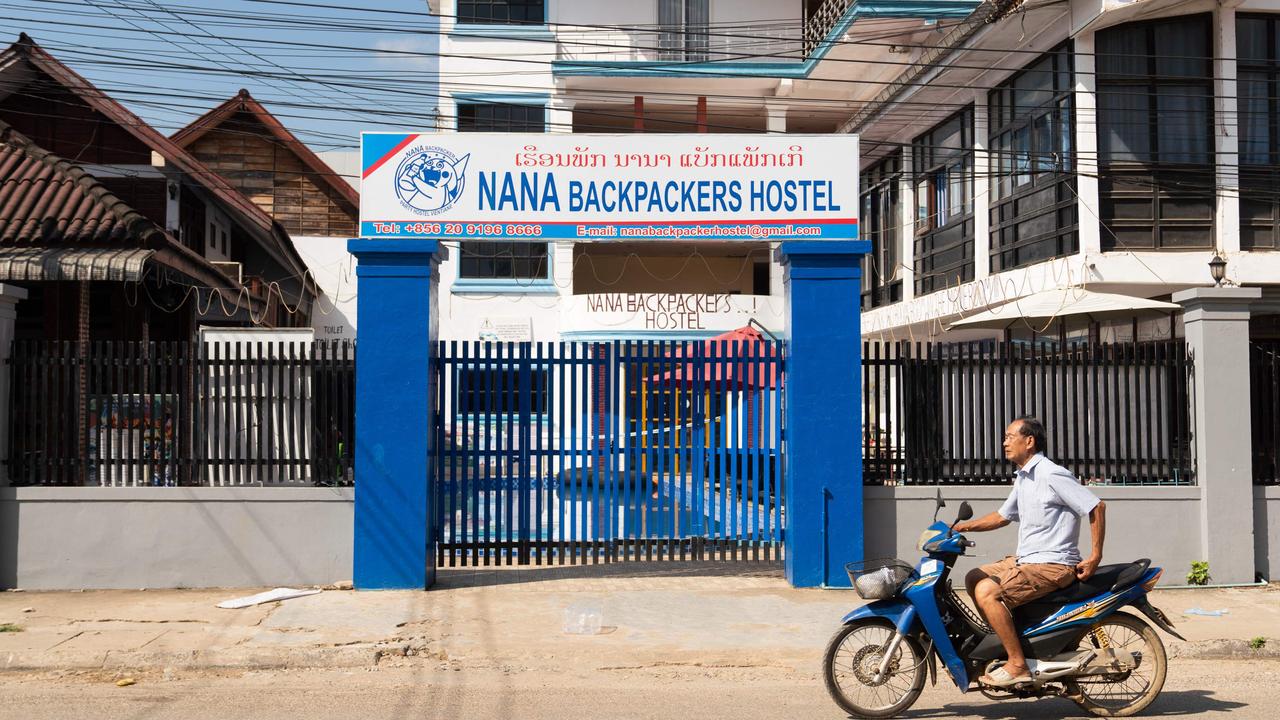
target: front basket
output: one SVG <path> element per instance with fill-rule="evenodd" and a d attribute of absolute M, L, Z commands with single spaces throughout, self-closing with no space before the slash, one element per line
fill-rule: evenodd
<path fill-rule="evenodd" d="M 857 593 L 863 598 L 869 600 L 877 600 L 892 597 L 903 583 L 914 577 L 916 573 L 911 566 L 897 559 L 876 559 L 857 562 L 846 563 L 845 569 Z"/>

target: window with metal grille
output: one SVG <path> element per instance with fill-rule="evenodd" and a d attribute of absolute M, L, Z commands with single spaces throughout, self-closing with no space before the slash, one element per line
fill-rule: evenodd
<path fill-rule="evenodd" d="M 460 278 L 484 280 L 528 280 L 548 278 L 548 245 L 544 243 L 493 241 L 469 241 L 460 243 Z"/>
<path fill-rule="evenodd" d="M 1240 240 L 1242 249 L 1280 249 L 1280 63 L 1280 23 L 1277 16 L 1261 15 L 1237 15 L 1237 87 L 1239 134 Z"/>
<path fill-rule="evenodd" d="M 709 0 L 659 0 L 658 14 L 660 30 L 659 37 L 659 58 L 667 60 L 704 61 L 708 59 L 709 37 Z"/>
<path fill-rule="evenodd" d="M 534 415 L 544 415 L 548 412 L 549 372 L 546 368 L 532 368 L 525 370 L 519 367 L 486 368 L 482 367 L 465 367 L 457 369 L 456 386 L 459 414 L 472 416 L 489 414 L 504 415 L 522 412 L 522 395 L 528 394 L 529 412 Z M 521 377 L 527 377 L 528 387 L 522 386 Z"/>
<path fill-rule="evenodd" d="M 457 23 L 504 24 L 545 24 L 545 0 L 460 0 L 457 4 Z"/>
<path fill-rule="evenodd" d="M 475 241 L 460 242 L 460 278 L 482 280 L 521 280 L 544 279 L 549 278 L 548 247 L 546 243 Z M 487 103 L 458 104 L 458 131 L 463 132 L 545 132 L 545 111 L 542 105 Z"/>
<path fill-rule="evenodd" d="M 898 276 L 901 236 L 899 230 L 902 219 L 899 184 L 902 172 L 902 153 L 898 151 L 861 172 L 861 215 L 859 219 L 860 232 L 872 245 L 871 252 L 862 258 L 863 273 L 862 306 L 863 310 L 899 301 L 902 296 L 902 284 Z"/>
<path fill-rule="evenodd" d="M 914 181 L 916 210 L 914 254 L 915 290 L 918 296 L 974 279 L 973 158 L 973 111 L 971 107 L 961 111 L 913 141 Z"/>
<path fill-rule="evenodd" d="M 1074 132 L 1072 53 L 1068 44 L 1054 49 L 992 91 L 988 103 L 991 192 L 993 199 L 990 209 L 991 272 L 997 272 L 1075 253 L 1078 249 L 1077 212 L 1073 158 Z"/>
<path fill-rule="evenodd" d="M 462 103 L 457 106 L 458 132 L 529 132 L 534 133 L 545 132 L 545 108 L 541 105 L 490 103 Z"/>
<path fill-rule="evenodd" d="M 1098 141 L 1103 249 L 1212 248 L 1215 207 L 1213 133 L 1212 17 L 1202 14 L 1128 24 L 1099 31 L 1096 36 Z"/>

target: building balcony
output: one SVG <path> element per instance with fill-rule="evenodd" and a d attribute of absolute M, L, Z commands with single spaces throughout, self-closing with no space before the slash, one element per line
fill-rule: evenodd
<path fill-rule="evenodd" d="M 797 22 L 780 26 L 777 22 L 757 25 L 745 24 L 722 30 L 711 28 L 701 35 L 698 31 L 652 25 L 607 29 L 588 27 L 560 29 L 557 33 L 557 60 L 578 63 L 606 62 L 645 63 L 675 62 L 680 63 L 713 63 L 758 62 L 799 63 L 803 61 L 801 25 Z"/>

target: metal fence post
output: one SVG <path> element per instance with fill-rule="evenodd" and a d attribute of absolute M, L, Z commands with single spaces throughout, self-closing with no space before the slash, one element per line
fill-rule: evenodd
<path fill-rule="evenodd" d="M 1250 304 L 1261 299 L 1261 288 L 1206 287 L 1173 293 L 1172 300 L 1184 306 L 1185 337 L 1194 362 L 1193 415 L 1194 446 L 1197 483 L 1202 487 L 1200 535 L 1205 560 L 1209 561 L 1214 583 L 1252 582 L 1255 574 L 1255 548 L 1253 534 L 1253 494 L 1250 413 L 1241 409 L 1250 408 L 1249 335 Z"/>
<path fill-rule="evenodd" d="M 10 387 L 11 368 L 8 363 L 11 355 L 15 329 L 17 303 L 27 298 L 27 290 L 11 285 L 0 283 L 0 488 L 9 484 L 10 419 L 11 404 Z"/>
<path fill-rule="evenodd" d="M 861 432 L 860 305 L 861 257 L 871 248 L 868 241 L 782 242 L 779 254 L 785 266 L 788 301 L 785 432 L 786 494 L 785 564 L 787 580 L 796 587 L 827 586 L 849 587 L 850 581 L 842 569 L 844 563 L 864 559 Z"/>

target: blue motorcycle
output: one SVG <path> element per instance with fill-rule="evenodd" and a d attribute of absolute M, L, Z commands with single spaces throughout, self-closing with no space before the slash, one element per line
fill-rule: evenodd
<path fill-rule="evenodd" d="M 956 522 L 949 526 L 936 518 L 944 503 L 939 493 L 933 522 L 921 537 L 917 547 L 927 555 L 914 567 L 898 560 L 875 560 L 845 565 L 859 595 L 872 602 L 849 613 L 827 646 L 824 662 L 824 681 L 834 701 L 850 715 L 869 718 L 890 718 L 908 709 L 920 695 L 927 676 L 936 685 L 938 659 L 962 693 L 974 689 L 994 700 L 1056 696 L 1072 700 L 1091 715 L 1123 718 L 1143 711 L 1158 695 L 1166 679 L 1167 659 L 1164 645 L 1152 626 L 1137 615 L 1119 609 L 1131 607 L 1169 634 L 1181 639 L 1164 613 L 1150 604 L 1146 596 L 1163 573 L 1146 559 L 1127 564 L 1100 566 L 1093 576 L 1013 611 L 1033 679 L 1003 690 L 975 684 L 976 678 L 999 667 L 1007 658 L 999 638 L 953 588 L 949 577 L 956 560 L 976 544 L 953 530 L 955 524 L 973 517 L 968 502 L 961 504 Z"/>

